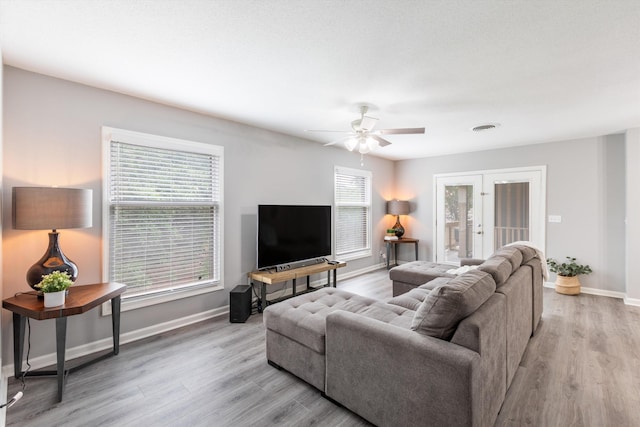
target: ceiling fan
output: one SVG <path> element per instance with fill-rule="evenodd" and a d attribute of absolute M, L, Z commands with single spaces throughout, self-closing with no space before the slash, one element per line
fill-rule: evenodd
<path fill-rule="evenodd" d="M 361 154 L 365 154 L 379 147 L 384 147 L 392 143 L 380 135 L 409 134 L 425 134 L 425 128 L 405 128 L 372 130 L 379 119 L 365 115 L 368 113 L 368 106 L 360 106 L 361 117 L 351 122 L 351 131 L 313 130 L 307 130 L 310 132 L 328 132 L 345 133 L 349 136 L 324 144 L 326 146 L 333 145 L 344 141 L 346 147 L 350 152 L 357 148 Z"/>

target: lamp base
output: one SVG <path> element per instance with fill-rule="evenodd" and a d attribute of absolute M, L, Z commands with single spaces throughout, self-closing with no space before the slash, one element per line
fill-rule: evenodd
<path fill-rule="evenodd" d="M 78 275 L 78 269 L 75 263 L 67 258 L 62 252 L 59 246 L 58 239 L 59 233 L 54 230 L 49 233 L 49 245 L 45 253 L 28 271 L 26 276 L 27 282 L 34 290 L 39 291 L 35 286 L 42 281 L 42 276 L 49 274 L 55 271 L 67 272 L 73 282 L 76 280 Z"/>
<path fill-rule="evenodd" d="M 394 230 L 395 228 L 395 235 L 399 238 L 400 238 L 404 235 L 405 231 L 404 227 L 401 224 L 399 219 L 399 215 L 397 215 L 397 219 L 396 223 L 393 227 Z"/>

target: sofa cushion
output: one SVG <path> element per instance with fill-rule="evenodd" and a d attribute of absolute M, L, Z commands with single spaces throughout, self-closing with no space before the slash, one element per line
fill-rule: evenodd
<path fill-rule="evenodd" d="M 321 354 L 325 354 L 326 315 L 330 313 L 339 310 L 347 311 L 358 314 L 409 330 L 415 311 L 401 306 L 384 303 L 376 300 L 333 288 L 328 287 L 316 291 L 300 295 L 268 306 L 264 311 L 263 320 L 267 328 L 291 339 Z"/>
<path fill-rule="evenodd" d="M 520 245 L 516 244 L 518 245 L 513 245 L 512 247 L 516 248 L 521 252 L 523 259 L 521 263 L 521 264 L 525 264 L 527 263 L 532 259 L 537 257 L 536 250 L 532 247 L 524 245 Z"/>
<path fill-rule="evenodd" d="M 477 270 L 473 270 L 433 289 L 416 312 L 410 329 L 425 335 L 447 340 L 451 339 L 459 322 L 471 314 L 494 294 L 496 286 L 491 274 Z"/>
<path fill-rule="evenodd" d="M 419 286 L 418 288 L 430 291 L 434 289 L 436 287 L 447 283 L 451 281 L 455 276 L 451 276 L 453 277 L 442 277 L 436 278 L 432 280 L 431 281 Z"/>
<path fill-rule="evenodd" d="M 333 288 L 327 287 L 314 292 L 304 294 L 270 305 L 264 310 L 263 321 L 267 328 L 291 339 L 321 354 L 325 354 L 325 335 L 326 317 L 328 313 L 337 310 L 345 310 L 354 313 L 362 312 L 371 305 L 380 303 L 376 300 Z"/>
<path fill-rule="evenodd" d="M 512 263 L 506 258 L 499 256 L 492 255 L 492 256 L 479 266 L 478 265 L 478 270 L 488 273 L 492 276 L 495 283 L 498 288 L 508 279 L 511 274 L 513 270 Z"/>
<path fill-rule="evenodd" d="M 416 311 L 420 305 L 428 295 L 430 291 L 429 289 L 423 289 L 422 287 L 418 287 L 413 289 L 406 293 L 393 298 L 387 302 L 390 304 L 395 305 L 406 308 L 413 311 Z"/>
<path fill-rule="evenodd" d="M 357 314 L 405 329 L 409 329 L 415 314 L 415 310 L 413 310 L 397 305 L 388 304 L 384 302 L 378 302 L 367 307 Z"/>
<path fill-rule="evenodd" d="M 514 271 L 519 268 L 523 261 L 523 257 L 522 253 L 519 249 L 514 246 L 506 246 L 497 250 L 492 256 L 500 256 L 508 259 L 512 266 L 512 270 Z"/>
<path fill-rule="evenodd" d="M 419 286 L 438 277 L 454 277 L 454 275 L 447 274 L 446 271 L 452 267 L 449 265 L 445 265 L 424 261 L 414 261 L 392 268 L 389 272 L 389 278 L 394 281 L 398 281 Z"/>

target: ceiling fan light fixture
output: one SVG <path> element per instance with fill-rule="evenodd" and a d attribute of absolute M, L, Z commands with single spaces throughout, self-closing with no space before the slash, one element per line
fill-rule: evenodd
<path fill-rule="evenodd" d="M 349 151 L 353 151 L 356 147 L 358 144 L 358 140 L 355 138 L 350 138 L 345 141 L 345 146 Z"/>
<path fill-rule="evenodd" d="M 361 138 L 359 144 L 359 152 L 362 154 L 366 154 L 370 152 L 371 151 L 371 147 L 369 145 L 367 141 L 367 138 Z"/>
<path fill-rule="evenodd" d="M 369 109 L 367 105 L 360 106 L 360 117 L 350 122 L 352 131 L 314 130 L 308 130 L 316 132 L 330 132 L 347 133 L 352 137 L 340 138 L 323 145 L 330 146 L 342 142 L 349 151 L 353 151 L 357 148 L 359 153 L 363 155 L 389 145 L 392 143 L 379 135 L 425 134 L 425 128 L 400 128 L 373 130 L 379 119 L 365 115 Z"/>

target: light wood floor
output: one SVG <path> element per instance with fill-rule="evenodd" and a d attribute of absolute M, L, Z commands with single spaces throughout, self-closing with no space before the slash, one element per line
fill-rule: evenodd
<path fill-rule="evenodd" d="M 204 322 L 165 334 L 122 346 L 119 355 L 69 375 L 63 403 L 56 403 L 56 380 L 49 378 L 28 378 L 24 398 L 7 411 L 7 425 L 26 426 L 333 426 L 368 426 L 366 421 L 321 397 L 317 390 L 287 373 L 268 366 L 265 358 L 262 316 L 255 313 L 245 324 L 229 324 L 227 317 Z M 496 426 L 640 426 L 640 308 L 625 306 L 621 300 L 585 295 L 570 298 L 545 289 L 545 308 L 541 325 L 531 341 L 497 420 Z M 382 299 L 391 297 L 391 286 L 385 269 L 338 283 L 339 288 Z M 10 397 L 21 389 L 20 383 L 11 378 L 8 393 Z"/>

